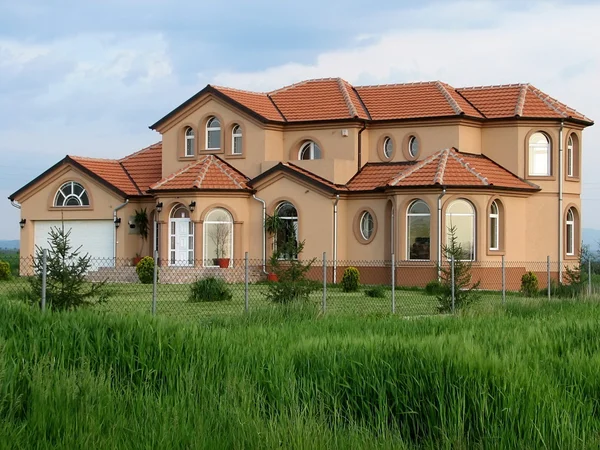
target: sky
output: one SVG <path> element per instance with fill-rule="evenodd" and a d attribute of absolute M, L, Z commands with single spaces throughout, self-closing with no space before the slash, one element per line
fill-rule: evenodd
<path fill-rule="evenodd" d="M 301 2 L 230 0 L 225 8 L 216 2 L 151 0 L 18 0 L 0 0 L 0 227 L 0 239 L 19 239 L 19 212 L 5 198 L 68 154 L 97 157 L 121 157 L 160 140 L 160 135 L 147 127 L 209 83 L 254 90 L 269 90 L 309 78 L 342 77 L 355 85 L 440 80 L 456 87 L 527 82 L 600 122 L 600 1 L 477 1 L 381 0 L 377 2 L 305 0 Z M 583 227 L 600 228 L 600 178 L 595 175 L 600 164 L 600 124 L 583 132 Z"/>

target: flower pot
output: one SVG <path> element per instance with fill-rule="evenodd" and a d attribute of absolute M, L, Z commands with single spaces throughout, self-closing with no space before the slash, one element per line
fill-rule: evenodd
<path fill-rule="evenodd" d="M 268 273 L 267 276 L 267 281 L 272 282 L 277 282 L 278 280 L 278 278 L 276 274 L 274 273 Z"/>
<path fill-rule="evenodd" d="M 228 268 L 230 263 L 230 259 L 228 258 L 217 258 L 215 261 L 220 268 Z"/>

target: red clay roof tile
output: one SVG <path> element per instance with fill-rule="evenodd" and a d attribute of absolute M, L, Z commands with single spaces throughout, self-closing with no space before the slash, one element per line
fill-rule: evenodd
<path fill-rule="evenodd" d="M 74 161 L 78 163 L 111 185 L 122 191 L 124 193 L 131 196 L 140 195 L 136 185 L 124 169 L 117 160 L 72 156 L 68 156 Z"/>
<path fill-rule="evenodd" d="M 528 190 L 538 190 L 538 187 L 521 179 L 497 164 L 485 156 L 459 153 L 456 149 L 446 149 L 432 155 L 424 160 L 416 162 L 390 163 L 368 163 L 361 170 L 347 185 L 351 191 L 373 190 L 388 187 L 413 187 L 436 186 L 458 187 L 463 186 L 476 187 L 490 186 Z"/>
<path fill-rule="evenodd" d="M 284 121 L 285 119 L 277 109 L 267 94 L 240 90 L 236 89 L 218 86 L 212 86 L 213 88 L 263 117 L 269 120 L 276 121 Z"/>
<path fill-rule="evenodd" d="M 245 190 L 250 188 L 246 185 L 249 179 L 226 162 L 214 155 L 207 155 L 202 157 L 197 161 L 164 178 L 151 186 L 150 190 L 179 190 L 184 189 L 221 190 Z"/>

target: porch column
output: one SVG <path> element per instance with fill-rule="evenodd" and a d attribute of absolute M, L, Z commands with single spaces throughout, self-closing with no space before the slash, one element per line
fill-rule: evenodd
<path fill-rule="evenodd" d="M 243 222 L 238 221 L 234 221 L 233 227 L 234 237 L 234 246 L 233 251 L 231 257 L 234 262 L 239 265 L 244 257 L 245 250 L 244 247 L 243 230 L 242 226 Z"/>
<path fill-rule="evenodd" d="M 197 221 L 193 220 L 194 230 L 194 267 L 203 267 L 203 221 L 199 220 Z"/>

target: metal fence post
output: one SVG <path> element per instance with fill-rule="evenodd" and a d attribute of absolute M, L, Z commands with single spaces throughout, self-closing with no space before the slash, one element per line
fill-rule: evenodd
<path fill-rule="evenodd" d="M 396 267 L 395 260 L 395 253 L 392 253 L 391 257 L 392 261 L 391 284 L 392 306 L 392 312 L 394 315 L 396 310 L 395 291 L 395 271 Z"/>
<path fill-rule="evenodd" d="M 325 313 L 326 312 L 327 304 L 327 275 L 326 252 L 323 252 L 323 289 L 322 308 L 322 312 Z"/>
<path fill-rule="evenodd" d="M 591 296 L 592 294 L 592 278 L 591 259 L 591 255 L 588 260 L 588 296 Z"/>
<path fill-rule="evenodd" d="M 506 282 L 505 263 L 505 257 L 503 254 L 501 259 L 502 265 L 502 303 L 505 304 L 506 302 Z"/>
<path fill-rule="evenodd" d="M 245 312 L 248 313 L 249 311 L 249 275 L 248 252 L 245 252 Z"/>
<path fill-rule="evenodd" d="M 455 309 L 455 261 L 454 256 L 451 256 L 451 299 L 452 303 L 451 307 L 452 309 L 452 313 L 454 313 Z"/>
<path fill-rule="evenodd" d="M 46 304 L 47 270 L 47 249 L 42 249 L 42 276 L 41 299 L 41 309 L 43 313 L 46 309 Z"/>
<path fill-rule="evenodd" d="M 550 256 L 547 256 L 547 294 L 548 300 L 551 300 L 551 288 L 550 269 L 551 264 L 550 260 Z"/>
<path fill-rule="evenodd" d="M 154 257 L 153 280 L 152 303 L 152 315 L 156 315 L 157 303 L 157 291 L 158 269 L 158 252 L 156 249 L 154 252 Z"/>

